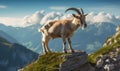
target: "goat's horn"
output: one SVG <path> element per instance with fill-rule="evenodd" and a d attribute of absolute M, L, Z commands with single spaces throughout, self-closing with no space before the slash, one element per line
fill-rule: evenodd
<path fill-rule="evenodd" d="M 84 13 L 84 12 L 82 8 L 80 8 L 80 9 L 82 13 L 83 15 Z"/>
<path fill-rule="evenodd" d="M 69 8 L 64 11 L 66 12 L 70 10 L 74 10 L 75 11 L 80 15 L 81 15 L 81 12 L 76 8 Z"/>

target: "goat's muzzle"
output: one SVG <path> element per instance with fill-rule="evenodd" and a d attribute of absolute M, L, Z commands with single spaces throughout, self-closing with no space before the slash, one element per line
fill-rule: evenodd
<path fill-rule="evenodd" d="M 86 29 L 87 25 L 86 23 L 82 25 L 82 29 L 83 31 L 85 27 Z"/>

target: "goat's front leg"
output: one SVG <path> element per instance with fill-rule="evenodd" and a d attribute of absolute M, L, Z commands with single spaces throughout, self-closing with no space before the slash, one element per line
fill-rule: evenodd
<path fill-rule="evenodd" d="M 42 42 L 43 52 L 47 53 L 46 54 L 50 52 L 50 48 L 49 50 L 48 45 L 49 38 L 46 37 L 48 36 L 43 35 Z"/>
<path fill-rule="evenodd" d="M 68 42 L 68 46 L 71 53 L 75 52 L 74 51 L 71 45 L 71 39 L 69 38 L 67 38 Z"/>
<path fill-rule="evenodd" d="M 43 51 L 46 55 L 47 53 L 47 51 L 45 47 L 45 42 L 43 40 L 42 42 Z"/>
<path fill-rule="evenodd" d="M 46 49 L 48 53 L 51 52 L 48 46 L 48 41 L 49 43 L 50 38 L 47 38 L 45 43 L 46 43 L 45 47 L 46 45 Z"/>
<path fill-rule="evenodd" d="M 67 53 L 66 46 L 66 39 L 64 38 L 62 38 L 63 42 L 63 52 L 66 53 Z"/>

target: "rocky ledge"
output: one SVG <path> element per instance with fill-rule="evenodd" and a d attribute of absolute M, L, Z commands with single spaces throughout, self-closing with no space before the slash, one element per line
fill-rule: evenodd
<path fill-rule="evenodd" d="M 38 59 L 38 60 L 23 68 L 24 69 L 20 69 L 17 71 L 95 71 L 94 66 L 93 68 L 89 62 L 88 63 L 87 57 L 88 59 L 88 54 L 85 53 L 87 52 L 76 52 L 74 53 L 66 53 L 68 54 L 60 53 L 49 53 L 51 54 L 41 55 Z"/>
<path fill-rule="evenodd" d="M 67 59 L 62 63 L 60 65 L 60 69 L 59 67 L 60 70 L 58 71 L 94 71 L 94 69 L 89 63 L 87 59 L 88 55 L 84 52 L 77 52 L 67 55 L 65 55 L 64 54 L 63 59 Z"/>

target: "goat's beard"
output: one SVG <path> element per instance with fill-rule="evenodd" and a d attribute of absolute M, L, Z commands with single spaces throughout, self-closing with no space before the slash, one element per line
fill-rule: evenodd
<path fill-rule="evenodd" d="M 86 27 L 82 27 L 82 30 L 86 29 L 84 28 Z"/>
<path fill-rule="evenodd" d="M 40 28 L 39 30 L 38 28 L 38 32 L 41 32 Z"/>
<path fill-rule="evenodd" d="M 83 24 L 85 25 L 82 25 L 82 30 L 84 30 L 87 26 L 87 24 Z"/>

